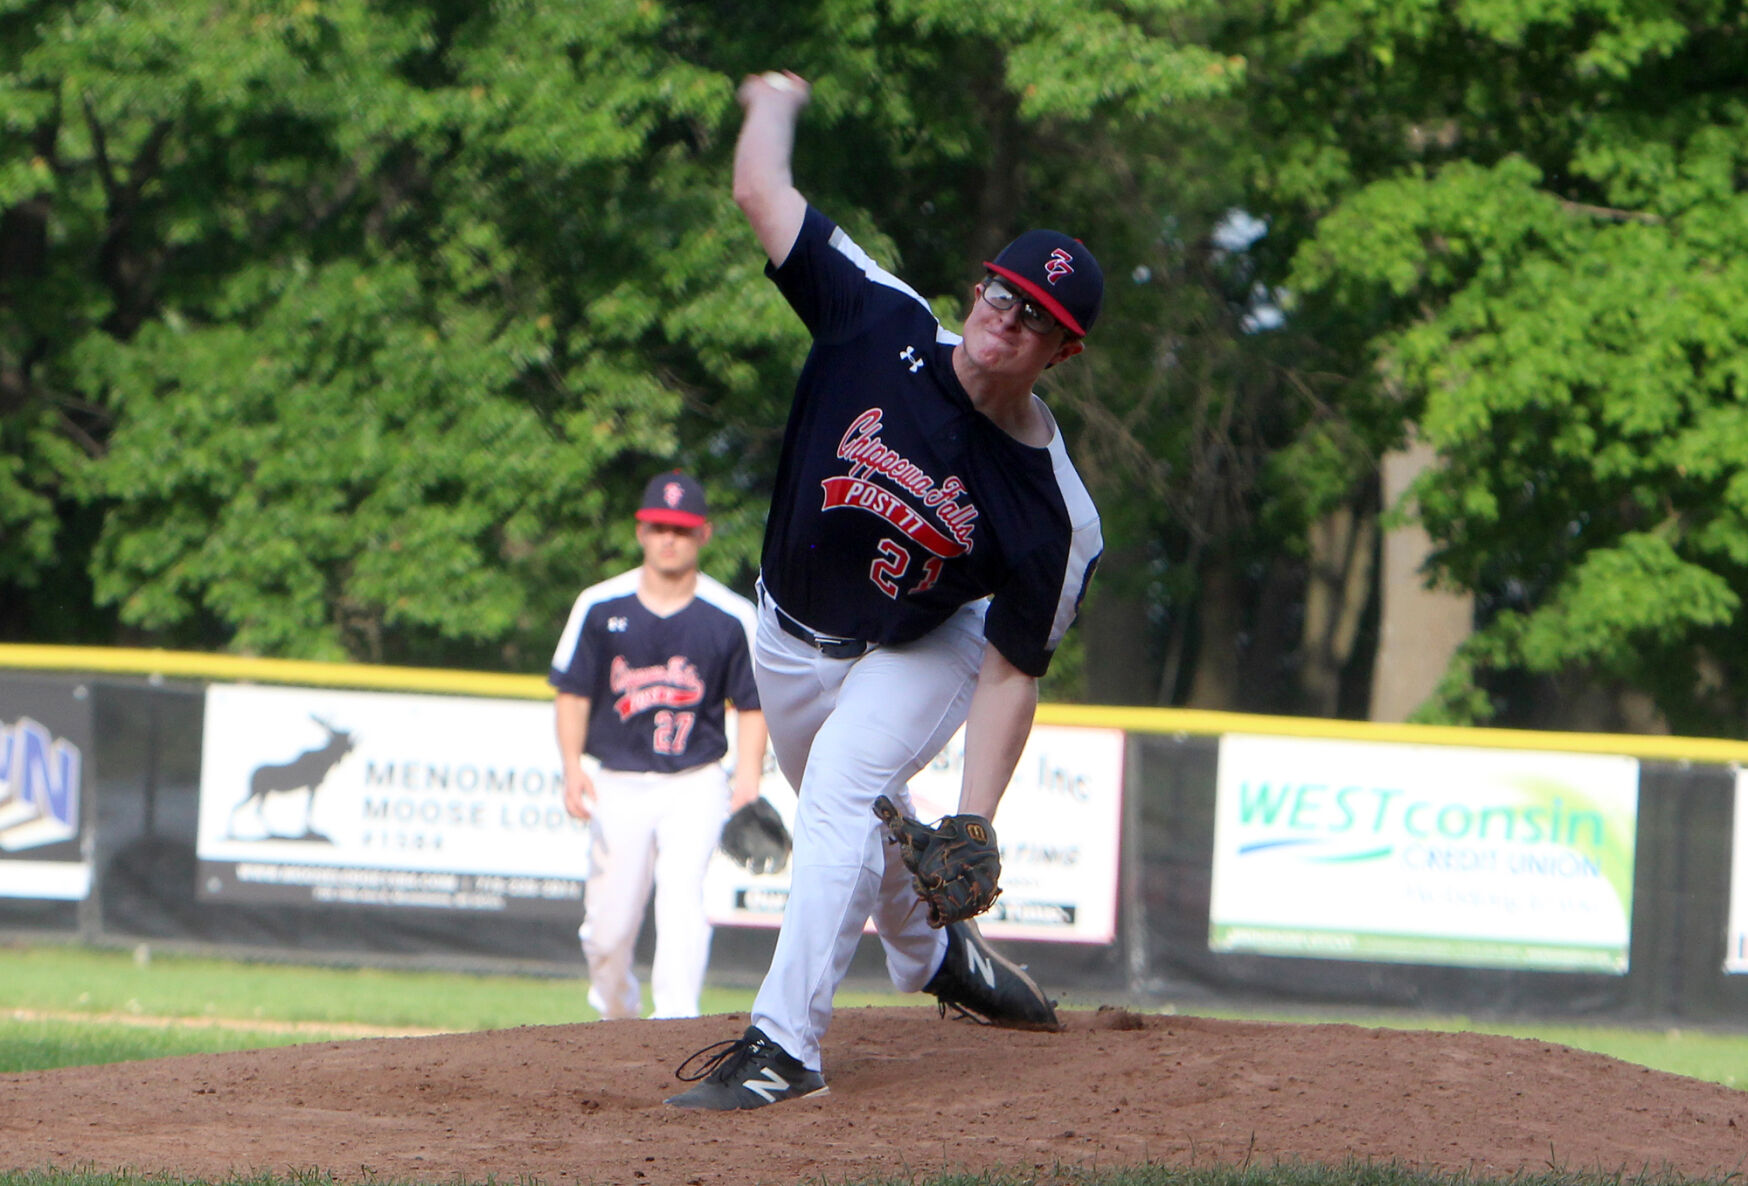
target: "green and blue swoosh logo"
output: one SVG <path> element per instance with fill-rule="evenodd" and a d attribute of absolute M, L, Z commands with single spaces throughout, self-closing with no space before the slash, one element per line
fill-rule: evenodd
<path fill-rule="evenodd" d="M 1351 844 L 1325 839 L 1306 838 L 1266 840 L 1240 846 L 1237 855 L 1243 857 L 1268 852 L 1296 857 L 1304 862 L 1314 864 L 1351 864 L 1385 859 L 1394 853 L 1395 845 L 1388 845 L 1356 849 Z"/>

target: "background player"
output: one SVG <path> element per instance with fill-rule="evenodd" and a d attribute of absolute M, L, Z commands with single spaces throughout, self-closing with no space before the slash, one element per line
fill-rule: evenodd
<path fill-rule="evenodd" d="M 691 1078 L 703 1081 L 668 1102 L 707 1109 L 747 1108 L 824 1091 L 820 1043 L 866 918 L 875 919 L 893 982 L 902 991 L 924 990 L 996 1024 L 1056 1029 L 1053 1005 L 1019 969 L 990 950 L 971 922 L 932 931 L 895 849 L 885 844 L 871 804 L 884 793 L 910 812 L 906 782 L 967 722 L 961 813 L 993 816 L 1030 731 L 1039 677 L 1071 622 L 1102 545 L 1096 511 L 1066 454 L 1060 430 L 1031 387 L 1043 371 L 1077 353 L 1101 306 L 1101 269 L 1083 244 L 1053 231 L 1030 231 L 1002 250 L 974 292 L 961 337 L 942 328 L 918 294 L 878 266 L 794 188 L 790 163 L 795 125 L 810 89 L 797 75 L 772 73 L 747 78 L 738 92 L 745 113 L 735 156 L 734 193 L 770 260 L 767 271 L 814 337 L 789 417 L 764 544 L 755 668 L 780 767 L 799 793 L 791 892 L 771 964 L 743 1038 L 722 1043 Z"/>
<path fill-rule="evenodd" d="M 585 922 L 580 932 L 591 983 L 588 1000 L 606 1019 L 633 1018 L 641 1012 L 641 992 L 631 965 L 653 878 L 656 904 L 656 947 L 651 971 L 654 1017 L 696 1017 L 712 936 L 702 900 L 705 871 L 727 814 L 758 797 L 767 735 L 747 650 L 756 612 L 750 603 L 697 569 L 699 552 L 711 533 L 703 491 L 692 478 L 674 471 L 651 479 L 636 515 L 642 566 L 584 590 L 576 600 L 554 655 L 549 680 L 555 686 L 557 735 L 564 770 L 566 810 L 590 825 L 592 866 L 585 887 Z M 724 703 L 732 700 L 738 712 L 737 762 L 732 789 L 721 761 L 727 751 Z M 601 764 L 592 778 L 581 761 L 585 752 Z"/>

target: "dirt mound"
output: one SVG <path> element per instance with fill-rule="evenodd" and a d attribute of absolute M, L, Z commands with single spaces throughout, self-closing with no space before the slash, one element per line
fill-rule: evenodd
<path fill-rule="evenodd" d="M 0 1168 L 121 1170 L 212 1179 L 318 1170 L 344 1181 L 473 1182 L 537 1179 L 546 1184 L 781 1184 L 887 1175 L 1177 1164 L 1376 1161 L 1502 1176 L 1558 1170 L 1719 1176 L 1748 1169 L 1748 1094 L 1545 1042 L 1491 1036 L 1163 1017 L 1112 1010 L 1064 1012 L 1064 1033 L 1018 1033 L 941 1020 L 930 1007 L 839 1010 L 825 1047 L 829 1095 L 738 1114 L 693 1113 L 665 1106 L 674 1067 L 693 1051 L 744 1030 L 744 1014 L 659 1022 L 601 1022 L 456 1035 L 375 1039 L 0 1076 Z"/>

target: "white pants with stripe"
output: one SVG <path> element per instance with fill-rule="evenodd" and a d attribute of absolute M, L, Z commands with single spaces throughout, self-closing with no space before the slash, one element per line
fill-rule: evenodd
<path fill-rule="evenodd" d="M 946 932 L 931 928 L 895 846 L 889 845 L 871 805 L 883 793 L 912 815 L 907 781 L 936 756 L 965 720 L 984 650 L 981 602 L 964 607 L 953 618 L 916 643 L 874 649 L 856 660 L 832 660 L 782 630 L 767 599 L 761 607 L 753 664 L 761 702 L 780 769 L 798 793 L 791 886 L 772 963 L 755 1000 L 751 1019 L 765 1034 L 810 1069 L 823 1070 L 820 1045 L 831 1015 L 833 994 L 848 970 L 867 919 L 874 919 L 894 986 L 902 992 L 918 991 L 929 981 L 945 954 Z"/>
<path fill-rule="evenodd" d="M 696 1017 L 713 932 L 705 914 L 703 887 L 706 869 L 726 817 L 730 791 L 726 770 L 718 763 L 677 774 L 649 774 L 600 770 L 594 777 L 596 795 L 590 826 L 592 865 L 585 887 L 585 921 L 579 933 L 590 976 L 589 1002 L 607 1019 L 635 1018 L 641 1014 L 641 987 L 633 970 L 634 950 L 654 882 L 656 942 L 651 974 L 654 1018 Z"/>

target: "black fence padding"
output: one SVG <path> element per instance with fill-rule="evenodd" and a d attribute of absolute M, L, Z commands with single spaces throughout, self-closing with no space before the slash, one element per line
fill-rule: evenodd
<path fill-rule="evenodd" d="M 303 951 L 324 957 L 358 955 L 432 956 L 443 961 L 498 960 L 582 966 L 575 921 L 558 922 L 449 910 L 303 906 L 251 906 L 201 900 L 196 895 L 196 845 L 204 693 L 199 687 L 113 682 L 100 685 L 96 696 L 101 755 L 99 797 L 98 893 L 100 938 L 113 942 L 152 939 Z M 1043 982 L 1119 991 L 1128 984 L 1121 945 L 1002 943 L 1002 954 L 1026 966 Z M 769 928 L 718 928 L 712 947 L 711 977 L 732 983 L 756 983 L 768 966 L 777 931 Z M 884 958 L 876 938 L 863 938 L 850 973 L 875 987 L 884 976 Z M 648 918 L 639 949 L 646 961 L 653 946 Z"/>
<path fill-rule="evenodd" d="M 1452 1012 L 1476 1016 L 1548 1015 L 1646 1019 L 1682 1016 L 1720 1020 L 1733 1011 L 1740 1018 L 1748 977 L 1724 976 L 1722 966 L 1729 879 L 1729 829 L 1734 774 L 1724 768 L 1647 762 L 1642 767 L 1632 947 L 1626 976 L 1228 954 L 1208 950 L 1208 935 L 1218 738 L 1145 734 L 1132 739 L 1144 780 L 1130 789 L 1140 793 L 1137 909 L 1143 920 L 1135 991 L 1150 998 L 1190 1001 L 1213 999 L 1284 1006 L 1354 1006 Z"/>
<path fill-rule="evenodd" d="M 10 852 L 8 858 L 27 863 L 45 859 L 72 864 L 78 864 L 84 841 L 90 837 L 89 805 L 93 792 L 92 751 L 94 747 L 90 681 L 71 676 L 0 674 L 0 723 L 12 728 L 25 716 L 47 729 L 51 736 L 70 741 L 82 754 L 79 794 L 81 806 L 80 837 Z M 75 938 L 90 924 L 88 904 L 74 900 L 0 896 L 0 928 L 30 936 Z M 0 778 L 11 780 L 16 771 L 0 768 Z M 24 796 L 25 787 L 10 787 L 11 796 Z"/>
<path fill-rule="evenodd" d="M 1619 976 L 1224 954 L 1209 951 L 1207 933 L 1219 740 L 1203 736 L 1132 734 L 1128 742 L 1117 936 L 1111 944 L 997 943 L 1055 996 L 1073 1008 L 1122 997 L 1127 1002 L 1412 1009 L 1482 1016 L 1536 1015 L 1730 1024 L 1748 1019 L 1748 976 L 1725 974 L 1735 771 L 1715 764 L 1642 763 L 1630 969 Z M 0 898 L 0 928 L 20 935 L 55 934 L 111 945 L 151 940 L 324 960 L 582 973 L 575 921 L 533 920 L 445 909 L 238 905 L 197 898 L 195 853 L 204 695 L 201 685 L 107 678 L 89 680 L 94 754 L 92 855 L 95 895 L 89 904 Z M 754 985 L 767 967 L 777 934 L 772 928 L 719 928 L 713 943 L 710 978 L 724 985 Z M 884 982 L 884 962 L 877 939 L 863 938 L 850 977 L 872 989 Z M 66 688 L 0 674 L 0 704 Z M 649 959 L 654 928 L 647 918 L 639 958 Z"/>
<path fill-rule="evenodd" d="M 1647 762 L 1642 766 L 1631 961 L 1638 995 L 1634 1012 L 1654 1018 L 1686 1018 L 1697 1022 L 1740 1023 L 1748 1019 L 1748 975 L 1725 973 L 1736 773 L 1730 768 L 1712 765 Z"/>
<path fill-rule="evenodd" d="M 40 935 L 44 938 L 73 938 L 80 931 L 79 903 L 0 897 L 0 930 L 17 932 L 22 936 Z"/>
<path fill-rule="evenodd" d="M 100 684 L 96 700 L 100 757 L 97 861 L 101 938 L 110 941 L 154 939 L 303 951 L 324 956 L 373 954 L 557 962 L 575 961 L 578 949 L 575 925 L 455 911 L 308 906 L 262 907 L 205 901 L 197 897 L 196 851 L 204 695 L 199 687 L 161 687 L 140 683 Z"/>

